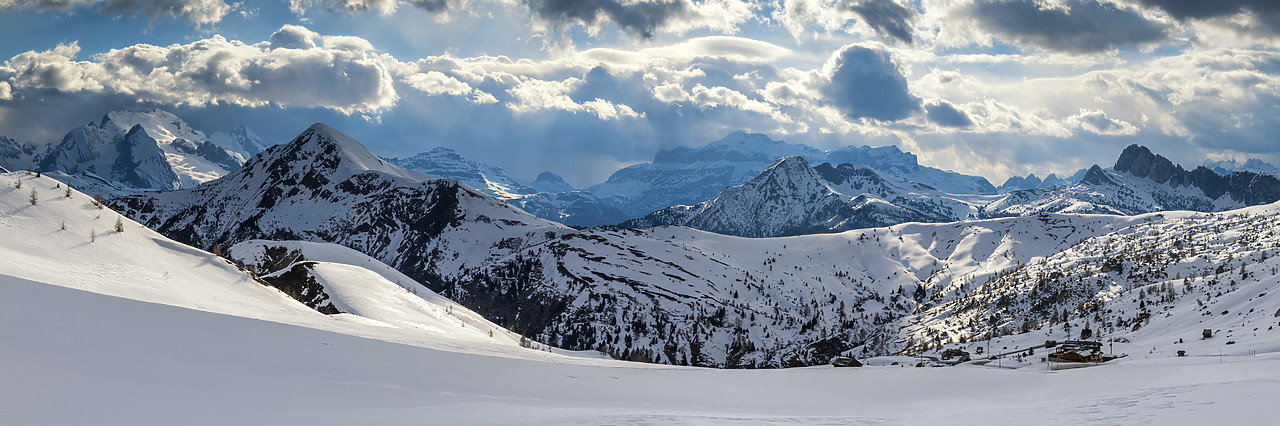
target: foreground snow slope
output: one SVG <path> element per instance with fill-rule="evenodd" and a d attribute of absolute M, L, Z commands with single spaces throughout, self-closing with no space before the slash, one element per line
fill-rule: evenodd
<path fill-rule="evenodd" d="M 37 178 L 22 171 L 0 175 L 0 273 L 12 276 L 126 298 L 190 308 L 264 318 L 319 315 L 276 291 L 259 283 L 233 265 L 210 254 L 170 240 L 108 209 L 95 207 L 90 197 L 75 190 L 67 198 L 64 185 L 48 177 Z M 37 204 L 31 205 L 30 196 L 33 189 L 38 197 Z M 124 232 L 114 231 L 116 220 L 120 219 Z M 15 188 L 18 180 L 22 180 L 22 188 Z"/>
<path fill-rule="evenodd" d="M 252 266 L 266 279 L 301 266 L 316 280 L 334 307 L 341 312 L 337 317 L 357 316 L 356 320 L 388 327 L 396 327 L 422 331 L 428 334 L 460 339 L 499 342 L 515 345 L 520 343 L 520 336 L 492 323 L 473 311 L 435 293 L 391 267 L 349 248 L 333 244 L 293 241 L 250 240 L 233 247 L 227 254 L 238 262 Z M 276 271 L 264 266 L 275 260 L 269 253 L 283 254 L 290 260 Z"/>
<path fill-rule="evenodd" d="M 327 288 L 351 306 L 345 315 L 326 316 L 263 284 L 225 259 L 166 238 L 108 209 L 96 207 L 88 196 L 73 190 L 67 198 L 64 185 L 50 178 L 19 172 L 0 174 L 0 270 L 0 275 L 141 301 L 297 325 L 418 345 L 509 355 L 535 351 L 519 347 L 519 338 L 471 311 L 433 293 L 378 262 L 344 248 L 315 244 L 307 253 L 328 261 L 318 268 Z M 29 203 L 32 189 L 37 193 L 37 204 Z M 118 217 L 125 231 L 114 231 Z M 405 287 L 418 287 L 417 294 L 406 291 Z"/>
<path fill-rule="evenodd" d="M 0 275 L 0 349 L 0 417 L 13 424 L 421 424 L 705 423 L 774 424 L 811 423 L 971 424 L 1058 423 L 1187 424 L 1228 421 L 1233 424 L 1266 424 L 1280 412 L 1273 403 L 1280 387 L 1280 357 L 1274 354 L 1251 357 L 1134 359 L 1106 367 L 1054 372 L 1037 369 L 867 367 L 860 369 L 717 370 L 592 361 L 554 362 L 486 356 L 423 348 L 308 328 L 116 298 Z"/>

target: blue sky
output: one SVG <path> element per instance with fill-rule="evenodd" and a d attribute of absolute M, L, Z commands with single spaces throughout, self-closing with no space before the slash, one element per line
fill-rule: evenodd
<path fill-rule="evenodd" d="M 826 149 L 847 145 L 895 145 L 917 154 L 923 164 L 984 176 L 997 185 L 1010 175 L 1065 173 L 1096 163 L 1110 165 L 1123 147 L 1137 142 L 1188 166 L 1210 159 L 1280 159 L 1280 2 L 1265 0 L 667 0 L 310 0 L 229 2 L 225 0 L 0 0 L 0 134 L 41 143 L 114 109 L 158 107 L 174 111 L 199 129 L 218 132 L 244 123 L 272 142 L 286 141 L 314 121 L 332 124 L 385 156 L 404 156 L 442 145 L 525 178 L 550 169 L 580 187 L 600 182 L 620 166 L 649 160 L 662 147 L 703 145 L 737 129 Z"/>

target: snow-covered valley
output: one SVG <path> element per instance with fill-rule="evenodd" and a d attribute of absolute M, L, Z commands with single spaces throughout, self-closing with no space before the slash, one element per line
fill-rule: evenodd
<path fill-rule="evenodd" d="M 1027 216 L 948 223 L 921 223 L 781 238 L 740 238 L 680 227 L 578 230 L 539 218 L 455 181 L 432 179 L 387 163 L 332 127 L 316 124 L 290 143 L 272 147 L 225 177 L 191 189 L 143 194 L 111 201 L 121 214 L 50 176 L 15 171 L 0 178 L 0 285 L 6 286 L 5 358 L 17 360 L 4 374 L 23 384 L 0 409 L 27 423 L 81 423 L 92 417 L 161 424 L 190 412 L 207 413 L 197 422 L 278 423 L 309 414 L 318 422 L 431 423 L 748 423 L 986 423 L 998 411 L 997 422 L 1043 421 L 1047 418 L 1129 423 L 1208 418 L 1222 406 L 1245 419 L 1272 414 L 1256 400 L 1280 380 L 1273 367 L 1280 363 L 1280 235 L 1275 231 L 1280 205 L 1271 204 L 1220 213 L 1166 212 L 1131 216 L 1040 213 Z M 1126 358 L 1079 371 L 1049 371 L 1040 344 L 1076 338 L 1084 328 Z M 978 350 L 1010 355 L 948 368 L 924 368 L 945 349 Z M 62 393 L 79 408 L 50 412 L 48 395 Z M 834 356 L 854 356 L 868 366 L 852 369 L 827 366 Z M 729 371 L 686 366 L 802 369 Z M 135 390 L 93 400 L 112 385 Z M 133 409 L 128 400 L 146 400 L 150 411 Z M 241 409 L 200 405 L 209 398 Z M 264 393 L 235 393 L 236 385 Z"/>
<path fill-rule="evenodd" d="M 1195 335 L 1201 324 L 1154 319 L 1127 343 L 1115 343 L 1115 350 L 1131 356 L 1099 367 L 1051 372 L 1041 363 L 1025 360 L 1018 369 L 971 365 L 948 368 L 912 368 L 910 356 L 869 358 L 863 368 L 810 367 L 774 370 L 726 370 L 613 361 L 593 354 L 523 348 L 512 340 L 471 332 L 475 323 L 444 332 L 409 326 L 449 301 L 422 291 L 414 300 L 395 271 L 341 247 L 288 243 L 312 261 L 333 265 L 325 283 L 344 307 L 377 318 L 353 319 L 354 314 L 321 315 L 212 254 L 183 246 L 125 219 L 123 232 L 114 231 L 117 215 L 74 190 L 69 198 L 53 179 L 11 173 L 0 176 L 0 266 L 0 337 L 1 417 L 14 424 L 516 424 L 688 424 L 888 423 L 892 424 L 1135 423 L 1179 424 L 1221 421 L 1262 424 L 1280 413 L 1270 401 L 1280 386 L 1280 340 L 1262 330 L 1172 345 L 1174 336 Z M 343 287 L 381 295 L 395 295 L 421 309 L 386 309 L 391 303 L 364 305 L 341 294 Z M 1035 332 L 998 338 L 991 347 L 1027 345 L 1045 336 Z M 1215 308 L 1235 310 L 1262 301 L 1254 294 L 1241 300 L 1224 297 Z M 1276 282 L 1258 267 L 1260 279 L 1245 288 L 1250 294 Z M 251 259 L 262 242 L 231 249 Z M 1270 314 L 1250 317 L 1256 326 L 1277 322 Z M 1193 356 L 1175 357 L 1173 348 L 1187 349 Z M 30 204 L 30 189 L 37 189 L 37 204 Z"/>

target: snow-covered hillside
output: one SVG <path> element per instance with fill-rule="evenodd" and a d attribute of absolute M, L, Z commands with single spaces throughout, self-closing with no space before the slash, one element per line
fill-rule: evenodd
<path fill-rule="evenodd" d="M 433 335 L 489 342 L 505 342 L 509 344 L 521 344 L 521 337 L 490 322 L 477 313 L 435 293 L 391 267 L 354 250 L 339 245 L 298 241 L 279 241 L 251 240 L 236 245 L 227 252 L 228 257 L 244 265 L 277 288 L 286 288 L 299 281 L 311 281 L 317 294 L 309 295 L 327 305 L 340 317 L 355 316 L 356 320 L 384 326 L 418 330 Z M 542 346 L 526 340 L 525 346 Z"/>
<path fill-rule="evenodd" d="M 940 342 L 961 342 L 989 334 L 1004 335 L 1028 330 L 1065 332 L 1089 327 L 1104 336 L 1136 341 L 1157 341 L 1168 351 L 1184 347 L 1170 344 L 1180 340 L 1198 340 L 1201 329 L 1212 329 L 1218 337 L 1213 343 L 1214 352 L 1243 353 L 1280 351 L 1280 293 L 1280 232 L 1280 205 L 1274 204 L 1215 214 L 1172 212 L 1145 215 L 1135 224 L 1076 242 L 1069 248 L 1010 269 L 973 286 L 973 291 L 961 294 L 926 292 L 933 308 L 905 319 L 903 335 L 913 351 L 936 346 Z"/>
<path fill-rule="evenodd" d="M 434 293 L 379 262 L 342 247 L 315 244 L 259 242 L 235 249 L 251 257 L 255 247 L 267 245 L 296 248 L 310 256 L 323 286 L 337 304 L 341 315 L 326 316 L 272 287 L 227 260 L 166 238 L 94 202 L 92 198 L 46 176 L 18 172 L 0 174 L 0 266 L 0 275 L 140 301 L 335 331 L 436 347 L 455 347 L 459 341 L 473 342 L 478 351 L 502 351 L 483 347 L 518 347 L 521 339 L 473 312 Z M 33 190 L 36 202 L 31 204 Z"/>

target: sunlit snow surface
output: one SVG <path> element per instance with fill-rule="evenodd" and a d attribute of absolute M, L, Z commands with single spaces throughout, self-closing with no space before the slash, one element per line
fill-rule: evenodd
<path fill-rule="evenodd" d="M 1263 328 L 1251 347 L 1258 353 L 1235 351 L 1235 356 L 1215 356 L 1213 348 L 1232 348 L 1220 339 L 1186 340 L 1194 356 L 1176 358 L 1167 332 L 1114 348 L 1131 356 L 1108 366 L 1049 372 L 1041 363 L 1027 362 L 1015 370 L 995 367 L 913 368 L 886 364 L 910 358 L 868 359 L 872 366 L 857 369 L 717 370 L 629 363 L 526 349 L 506 339 L 434 333 L 412 327 L 385 327 L 400 318 L 383 309 L 393 305 L 357 306 L 383 325 L 323 316 L 260 284 L 220 258 L 173 242 L 124 218 L 124 233 L 112 229 L 118 214 L 92 206 L 83 193 L 67 198 L 51 179 L 0 174 L 0 408 L 0 424 L 45 424 L 709 424 L 1045 424 L 1270 424 L 1280 413 L 1280 352 Z M 326 278 L 381 283 L 378 291 L 402 295 L 374 263 L 368 269 L 335 263 Z M 27 199 L 33 187 L 41 197 L 34 207 Z M 993 342 L 998 347 L 1026 342 Z M 12 186 L 21 177 L 23 189 Z"/>

